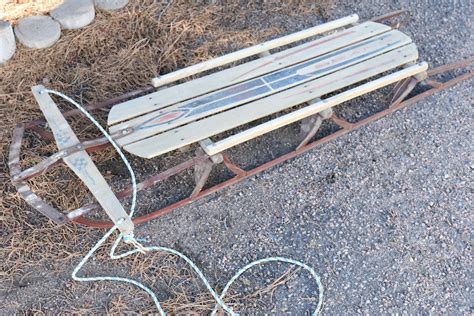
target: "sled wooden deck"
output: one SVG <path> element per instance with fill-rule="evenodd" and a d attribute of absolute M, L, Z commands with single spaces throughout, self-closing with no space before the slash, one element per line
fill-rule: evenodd
<path fill-rule="evenodd" d="M 151 158 L 201 140 L 201 145 L 208 155 L 214 155 L 226 149 L 275 129 L 318 113 L 350 99 L 390 84 L 426 72 L 426 63 L 415 64 L 419 52 L 408 36 L 383 24 L 370 21 L 356 25 L 357 16 L 351 16 L 333 22 L 337 26 L 346 25 L 336 32 L 272 54 L 264 49 L 278 47 L 278 43 L 268 46 L 269 42 L 250 48 L 250 54 L 259 54 L 260 58 L 186 82 L 163 88 L 153 93 L 118 104 L 111 109 L 108 119 L 111 133 L 117 136 L 116 140 L 127 151 L 140 157 Z M 233 58 L 221 57 L 225 62 L 205 62 L 174 73 L 153 79 L 156 85 L 167 83 L 249 56 L 248 48 L 232 54 Z M 291 109 L 302 104 L 306 106 L 216 142 L 211 142 L 210 137 L 276 113 Z M 286 44 L 301 39 L 300 32 L 286 37 L 282 43 Z M 336 91 L 343 92 L 326 99 L 318 99 Z M 366 80 L 372 80 L 362 85 L 352 86 Z M 325 32 L 328 28 L 319 26 Z M 313 34 L 306 31 L 306 36 Z"/>

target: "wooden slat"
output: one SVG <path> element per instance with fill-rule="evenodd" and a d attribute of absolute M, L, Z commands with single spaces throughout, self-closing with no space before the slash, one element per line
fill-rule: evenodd
<path fill-rule="evenodd" d="M 428 67 L 427 63 L 422 62 L 378 79 L 369 82 L 349 90 L 328 98 L 324 100 L 320 100 L 303 108 L 279 117 L 229 137 L 217 142 L 211 142 L 204 144 L 201 143 L 201 146 L 208 155 L 215 155 L 227 149 L 249 140 L 257 137 L 286 125 L 293 123 L 337 105 L 362 95 L 399 81 L 406 78 L 425 72 Z"/>
<path fill-rule="evenodd" d="M 327 53 L 382 33 L 386 32 L 390 30 L 388 26 L 372 22 L 367 22 L 356 26 L 310 42 L 261 58 L 227 69 L 190 81 L 180 84 L 128 101 L 115 105 L 111 110 L 108 117 L 108 126 L 146 113 L 151 112 L 176 103 L 254 78 L 273 71 L 293 65 L 302 61 L 317 57 Z"/>
<path fill-rule="evenodd" d="M 115 224 L 123 217 L 124 220 L 119 227 L 120 231 L 126 234 L 133 232 L 133 223 L 117 198 L 97 168 L 88 154 L 84 150 L 72 154 L 62 159 L 85 184 Z M 42 92 L 45 88 L 41 85 L 32 87 L 32 92 L 52 131 L 59 150 L 80 144 L 79 140 L 64 117 L 61 113 L 48 93 Z"/>
<path fill-rule="evenodd" d="M 121 145 L 125 145 L 198 119 L 267 96 L 314 79 L 321 77 L 344 68 L 405 45 L 412 41 L 409 37 L 398 31 L 391 31 L 317 58 L 265 76 L 260 79 L 253 79 L 249 82 L 245 82 L 235 86 L 185 102 L 176 104 L 164 110 L 153 112 L 123 123 L 111 127 L 110 130 L 113 134 L 122 129 L 134 128 L 134 132 L 116 140 Z"/>
<path fill-rule="evenodd" d="M 217 134 L 255 120 L 278 112 L 345 87 L 415 60 L 419 57 L 415 44 L 410 44 L 393 51 L 389 52 L 366 61 L 349 67 L 299 86 L 241 106 L 163 133 L 125 146 L 124 149 L 131 153 L 141 157 L 150 158 Z"/>
<path fill-rule="evenodd" d="M 158 87 L 192 75 L 224 65 L 248 57 L 279 47 L 305 39 L 326 32 L 357 22 L 359 18 L 357 14 L 354 14 L 313 27 L 294 33 L 246 48 L 242 49 L 238 51 L 190 66 L 168 74 L 154 78 L 152 81 L 153 86 Z"/>

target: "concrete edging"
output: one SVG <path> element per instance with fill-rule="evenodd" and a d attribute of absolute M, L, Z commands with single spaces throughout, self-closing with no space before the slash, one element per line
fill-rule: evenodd
<path fill-rule="evenodd" d="M 44 15 L 32 16 L 21 18 L 13 28 L 9 21 L 0 20 L 0 41 L 2 44 L 0 47 L 0 64 L 7 62 L 14 54 L 16 50 L 16 43 L 15 38 L 23 45 L 29 48 L 36 49 L 51 47 L 59 40 L 61 33 L 61 29 L 76 29 L 84 27 L 92 23 L 95 18 L 95 6 L 102 10 L 111 11 L 122 9 L 128 4 L 129 0 L 65 0 L 62 4 L 52 10 L 48 16 Z"/>

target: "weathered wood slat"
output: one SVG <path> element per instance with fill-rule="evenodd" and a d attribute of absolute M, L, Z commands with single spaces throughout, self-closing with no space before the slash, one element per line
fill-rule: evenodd
<path fill-rule="evenodd" d="M 418 53 L 415 44 L 410 44 L 403 47 L 349 67 L 323 77 L 272 95 L 260 100 L 254 101 L 238 107 L 163 133 L 125 146 L 124 149 L 131 153 L 141 157 L 150 158 L 198 141 L 263 117 L 273 114 L 323 95 L 348 86 L 410 62 L 418 59 Z"/>
<path fill-rule="evenodd" d="M 248 102 L 262 98 L 286 89 L 323 76 L 403 46 L 411 42 L 409 37 L 398 31 L 391 31 L 360 42 L 319 57 L 240 84 L 185 102 L 174 105 L 163 110 L 153 112 L 111 127 L 110 131 L 114 133 L 123 129 L 133 128 L 133 132 L 116 140 L 122 146 L 173 128 L 209 115 L 224 111 Z"/>
<path fill-rule="evenodd" d="M 71 170 L 81 179 L 107 213 L 114 223 L 116 223 L 123 218 L 124 220 L 119 227 L 120 231 L 125 234 L 132 232 L 134 226 L 130 218 L 98 169 L 88 154 L 84 150 L 72 154 L 62 159 Z M 52 131 L 58 147 L 60 150 L 71 146 L 80 145 L 79 140 L 64 117 L 61 113 L 48 93 L 42 92 L 45 88 L 40 85 L 32 87 L 32 92 Z"/>
<path fill-rule="evenodd" d="M 217 90 L 229 86 L 257 77 L 270 72 L 290 66 L 309 59 L 314 58 L 390 30 L 388 26 L 372 22 L 366 22 L 361 24 L 319 39 L 261 58 L 227 69 L 190 81 L 163 89 L 156 92 L 115 105 L 111 110 L 108 117 L 108 125 L 112 125 L 152 111 Z"/>
<path fill-rule="evenodd" d="M 422 63 L 416 64 L 404 69 L 375 80 L 366 83 L 357 87 L 328 98 L 324 100 L 320 100 L 312 104 L 300 109 L 269 121 L 231 136 L 217 142 L 213 142 L 201 145 L 205 152 L 209 155 L 214 155 L 239 144 L 262 135 L 269 132 L 298 121 L 305 118 L 352 99 L 398 81 L 424 72 L 428 67 L 427 63 Z"/>

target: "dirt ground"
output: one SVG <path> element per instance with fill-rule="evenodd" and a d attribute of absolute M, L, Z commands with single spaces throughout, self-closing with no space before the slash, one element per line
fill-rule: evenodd
<path fill-rule="evenodd" d="M 473 152 L 473 84 L 471 80 L 431 97 L 408 108 L 203 200 L 139 227 L 137 233 L 151 244 L 171 247 L 184 252 L 201 267 L 213 286 L 220 289 L 239 268 L 256 259 L 277 255 L 301 260 L 313 267 L 320 276 L 325 289 L 323 314 L 472 314 L 471 243 L 474 157 Z M 60 41 L 52 49 L 33 51 L 21 48 L 7 65 L 0 67 L 0 104 L 4 128 L 1 141 L 4 162 L 0 175 L 2 179 L 0 254 L 1 263 L 0 306 L 3 314 L 79 314 L 155 313 L 154 306 L 147 295 L 133 287 L 109 283 L 77 283 L 70 278 L 71 271 L 85 253 L 104 232 L 71 225 L 59 228 L 22 202 L 9 182 L 6 160 L 10 134 L 15 122 L 41 117 L 28 89 L 39 82 L 62 91 L 85 103 L 105 99 L 148 84 L 151 77 L 252 44 L 355 12 L 364 19 L 408 6 L 412 12 L 410 21 L 401 28 L 418 44 L 422 59 L 435 66 L 471 55 L 474 44 L 472 33 L 473 6 L 467 2 L 441 1 L 435 6 L 426 1 L 379 2 L 375 5 L 368 3 L 291 1 L 285 5 L 255 1 L 227 4 L 193 4 L 176 0 L 163 15 L 164 4 L 142 0 L 117 13 L 99 12 L 95 23 L 81 30 L 64 32 Z M 166 311 L 174 314 L 194 312 L 207 314 L 215 303 L 187 265 L 176 257 L 159 253 L 117 261 L 108 260 L 109 242 L 86 267 L 85 274 L 130 276 L 153 287 Z M 316 306 L 315 285 L 304 272 L 284 265 L 275 264 L 253 269 L 234 286 L 226 301 L 242 313 L 308 314 Z M 62 208 L 73 209 L 89 199 L 86 191 L 67 169 L 59 168 L 30 183 L 39 192 Z M 231 154 L 243 166 L 248 168 L 288 150 L 297 127 L 292 126 L 243 146 Z M 188 173 L 156 189 L 139 195 L 140 213 L 145 213 L 189 193 L 192 174 Z M 354 121 L 383 107 L 387 101 L 382 90 L 337 108 L 338 114 Z M 108 179 L 123 184 L 129 181 L 113 152 L 93 156 L 104 172 L 111 171 Z M 151 170 L 159 170 L 193 152 L 193 147 L 188 152 L 171 154 L 147 164 L 133 159 L 140 177 Z M 29 135 L 25 147 L 34 149 L 23 157 L 28 165 L 55 151 L 54 145 L 36 141 Z M 85 120 L 70 121 L 82 137 L 97 135 Z M 212 182 L 228 176 L 214 173 Z M 325 125 L 322 134 L 333 128 Z M 107 113 L 97 113 L 102 121 Z M 164 196 L 178 186 L 171 196 Z"/>

